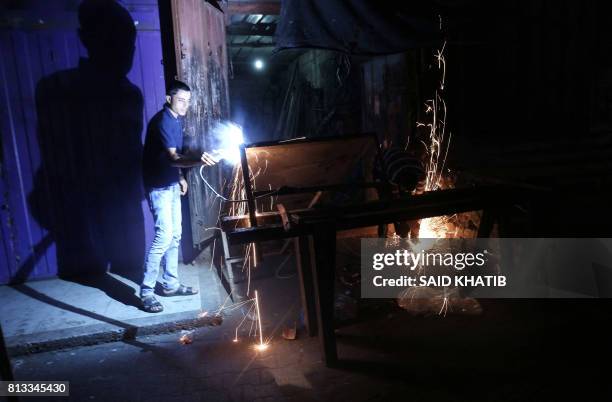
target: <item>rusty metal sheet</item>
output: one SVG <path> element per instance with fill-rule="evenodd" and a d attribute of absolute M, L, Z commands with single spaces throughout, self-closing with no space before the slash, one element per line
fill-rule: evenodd
<path fill-rule="evenodd" d="M 186 121 L 186 128 L 184 142 L 185 152 L 197 154 L 212 149 L 212 129 L 216 123 L 229 117 L 229 102 L 227 68 L 227 54 L 225 32 L 225 21 L 223 13 L 202 0 L 172 0 L 172 11 L 178 78 L 188 84 L 192 90 L 192 106 Z M 199 177 L 198 169 L 193 168 L 188 172 L 187 177 L 190 186 L 189 203 L 193 243 L 196 247 L 214 236 L 214 231 L 205 229 L 216 226 L 221 202 L 205 185 Z M 203 169 L 206 179 L 214 188 L 222 188 L 224 174 L 221 166 Z"/>
<path fill-rule="evenodd" d="M 373 134 L 310 139 L 246 146 L 245 151 L 252 179 L 253 191 L 275 190 L 284 187 L 322 187 L 371 181 L 373 168 L 378 152 L 378 144 Z M 288 209 L 307 208 L 315 196 L 314 192 L 306 194 L 275 196 L 275 202 L 284 204 Z M 355 196 L 364 196 L 363 189 L 348 187 L 341 192 Z M 264 198 L 258 203 L 257 211 L 262 212 L 269 209 Z M 337 197 L 334 202 L 341 202 Z"/>

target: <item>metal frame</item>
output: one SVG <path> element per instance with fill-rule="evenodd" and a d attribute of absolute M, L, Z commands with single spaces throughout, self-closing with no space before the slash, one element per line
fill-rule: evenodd
<path fill-rule="evenodd" d="M 283 187 L 276 189 L 261 191 L 253 191 L 250 180 L 250 170 L 246 153 L 246 150 L 250 148 L 267 147 L 278 145 L 297 144 L 305 144 L 319 142 L 345 141 L 350 139 L 361 138 L 371 138 L 376 150 L 376 157 L 380 163 L 383 163 L 380 151 L 380 147 L 377 135 L 373 132 L 366 132 L 366 133 L 310 138 L 303 138 L 275 141 L 265 141 L 240 145 L 240 157 L 248 210 L 247 210 L 249 222 L 251 228 L 257 228 L 259 223 L 256 214 L 256 198 L 270 193 L 270 196 L 293 194 L 312 193 L 319 191 L 331 191 L 338 190 L 349 187 L 376 188 L 381 199 L 387 197 L 391 193 L 387 191 L 388 185 L 384 177 L 382 182 L 342 183 L 335 185 L 329 185 L 302 187 Z M 234 278 L 233 263 L 245 261 L 242 257 L 234 257 L 231 255 L 230 248 L 226 234 L 223 230 L 221 238 L 223 245 L 224 259 L 228 277 L 233 283 L 237 283 Z M 255 250 L 254 257 L 256 261 L 261 261 L 261 254 L 258 247 Z"/>
<path fill-rule="evenodd" d="M 227 237 L 230 244 L 244 244 L 257 240 L 272 240 L 290 238 L 295 238 L 303 306 L 308 335 L 313 336 L 318 334 L 323 359 L 327 367 L 333 367 L 339 364 L 333 315 L 334 307 L 335 259 L 336 231 L 391 223 L 400 220 L 418 219 L 476 210 L 484 210 L 484 215 L 478 233 L 478 237 L 489 237 L 494 224 L 509 213 L 515 203 L 534 200 L 540 195 L 537 191 L 521 188 L 502 186 L 486 186 L 488 187 L 445 190 L 429 192 L 406 199 L 387 201 L 377 201 L 356 207 L 334 208 L 323 211 L 295 211 L 292 219 L 294 224 L 288 232 L 280 224 L 249 228 L 236 229 L 228 232 Z"/>
<path fill-rule="evenodd" d="M 240 149 L 241 163 L 248 207 L 248 211 L 251 227 L 257 227 L 257 220 L 255 214 L 255 198 L 259 196 L 265 196 L 265 193 L 273 192 L 270 196 L 276 195 L 306 193 L 321 191 L 327 191 L 344 188 L 350 186 L 371 187 L 376 188 L 380 187 L 380 183 L 341 183 L 337 185 L 312 186 L 308 187 L 287 187 L 257 192 L 252 191 L 250 180 L 250 171 L 246 154 L 246 149 L 251 148 L 268 147 L 277 145 L 298 144 L 304 144 L 320 142 L 345 141 L 349 139 L 360 138 L 371 138 L 374 143 L 378 159 L 382 162 L 379 143 L 376 134 L 372 132 L 365 133 L 311 138 L 302 137 L 294 139 L 275 141 L 266 141 L 241 145 Z"/>

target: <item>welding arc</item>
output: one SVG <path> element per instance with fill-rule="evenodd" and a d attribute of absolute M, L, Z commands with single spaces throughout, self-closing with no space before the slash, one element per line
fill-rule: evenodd
<path fill-rule="evenodd" d="M 235 203 L 246 202 L 249 200 L 245 199 L 229 199 L 223 196 L 216 191 L 209 183 L 204 177 L 203 172 L 203 170 L 205 166 L 204 165 L 200 167 L 199 174 L 201 178 L 206 185 L 217 197 L 222 199 L 223 201 Z M 258 198 L 272 195 L 278 192 L 278 190 L 272 190 L 272 191 L 261 194 L 254 198 Z"/>

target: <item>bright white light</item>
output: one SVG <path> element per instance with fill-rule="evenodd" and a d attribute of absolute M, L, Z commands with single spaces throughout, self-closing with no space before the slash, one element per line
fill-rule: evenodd
<path fill-rule="evenodd" d="M 262 60 L 261 59 L 257 59 L 254 61 L 254 65 L 255 69 L 260 70 L 262 70 L 264 66 L 264 64 Z"/>
<path fill-rule="evenodd" d="M 260 343 L 262 344 L 257 344 L 254 346 L 257 351 L 264 351 L 269 348 L 267 344 Z"/>
<path fill-rule="evenodd" d="M 232 164 L 236 164 L 240 162 L 240 145 L 244 143 L 244 140 L 242 128 L 237 124 L 230 122 L 224 122 L 218 124 L 213 131 L 214 138 L 217 148 L 212 152 L 212 156 L 216 159 L 219 160 L 223 159 Z"/>

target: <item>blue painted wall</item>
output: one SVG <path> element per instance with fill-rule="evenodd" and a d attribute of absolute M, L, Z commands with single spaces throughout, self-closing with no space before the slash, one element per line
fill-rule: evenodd
<path fill-rule="evenodd" d="M 164 84 L 157 0 L 122 1 L 117 7 L 102 9 L 89 8 L 81 14 L 87 24 L 79 36 L 79 1 L 58 1 L 24 1 L 17 7 L 0 6 L 0 157 L 0 284 L 63 275 L 89 274 L 106 270 L 139 274 L 146 243 L 150 242 L 152 223 L 143 195 L 140 171 L 140 155 L 146 123 L 163 104 Z"/>

